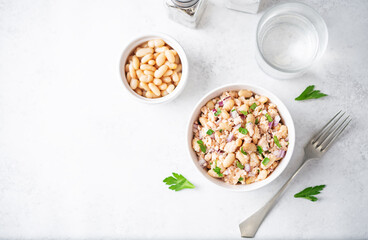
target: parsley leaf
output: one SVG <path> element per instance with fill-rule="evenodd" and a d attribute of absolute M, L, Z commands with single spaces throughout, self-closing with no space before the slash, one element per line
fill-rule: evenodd
<path fill-rule="evenodd" d="M 219 129 L 219 132 L 222 133 L 223 131 L 223 129 Z"/>
<path fill-rule="evenodd" d="M 175 177 L 169 176 L 162 181 L 168 185 L 172 185 L 168 188 L 175 191 L 179 191 L 186 188 L 191 189 L 195 188 L 195 186 L 186 179 L 183 175 L 176 173 L 173 172 L 172 175 Z"/>
<path fill-rule="evenodd" d="M 316 99 L 329 95 L 320 92 L 320 90 L 314 90 L 315 85 L 310 85 L 296 98 L 294 99 L 298 101 L 310 99 Z"/>
<path fill-rule="evenodd" d="M 276 135 L 274 135 L 274 138 L 273 136 L 275 144 L 280 148 L 282 147 L 280 143 L 279 142 L 279 141 Z"/>
<path fill-rule="evenodd" d="M 247 129 L 240 127 L 239 128 L 239 132 L 245 135 L 248 133 Z"/>
<path fill-rule="evenodd" d="M 265 167 L 270 161 L 270 159 L 266 157 L 266 158 L 263 159 L 262 163 Z"/>
<path fill-rule="evenodd" d="M 215 116 L 219 116 L 221 114 L 221 110 L 218 108 L 216 112 L 214 114 Z"/>
<path fill-rule="evenodd" d="M 206 147 L 203 142 L 202 140 L 198 140 L 197 143 L 199 144 L 200 148 L 203 153 L 206 153 Z"/>
<path fill-rule="evenodd" d="M 235 108 L 230 111 L 233 112 L 237 110 Z"/>
<path fill-rule="evenodd" d="M 237 160 L 236 164 L 238 168 L 243 169 L 244 169 L 244 165 L 243 165 L 238 161 Z"/>
<path fill-rule="evenodd" d="M 310 187 L 306 188 L 300 192 L 294 195 L 295 198 L 304 198 L 314 202 L 318 200 L 319 199 L 312 195 L 316 195 L 318 194 L 324 189 L 326 185 L 317 185 L 319 186 Z"/>
<path fill-rule="evenodd" d="M 211 135 L 215 132 L 211 129 L 210 129 L 206 132 L 207 135 Z"/>
<path fill-rule="evenodd" d="M 245 116 L 248 114 L 247 111 L 239 111 Z"/>
<path fill-rule="evenodd" d="M 243 148 L 242 146 L 240 150 L 242 154 L 247 155 L 247 154 L 243 149 Z"/>
<path fill-rule="evenodd" d="M 244 180 L 244 178 L 243 177 L 239 177 L 238 181 L 240 182 Z"/>
<path fill-rule="evenodd" d="M 262 155 L 263 154 L 263 150 L 261 146 L 257 146 L 257 151 Z"/>
<path fill-rule="evenodd" d="M 265 115 L 268 121 L 271 122 L 273 121 L 272 117 L 267 113 Z"/>
<path fill-rule="evenodd" d="M 217 166 L 217 159 L 215 162 L 215 168 L 213 168 L 213 170 L 216 174 L 217 172 L 217 174 L 219 177 L 223 177 L 223 174 L 221 172 L 221 168 Z"/>
<path fill-rule="evenodd" d="M 259 122 L 258 118 L 255 119 L 255 124 L 257 125 Z"/>
<path fill-rule="evenodd" d="M 254 102 L 250 107 L 250 109 L 255 110 L 255 109 L 257 106 L 256 102 L 255 104 Z"/>

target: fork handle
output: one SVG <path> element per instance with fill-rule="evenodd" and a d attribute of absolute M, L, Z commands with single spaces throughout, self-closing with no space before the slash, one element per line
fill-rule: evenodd
<path fill-rule="evenodd" d="M 241 234 L 241 237 L 252 238 L 254 237 L 258 229 L 262 223 L 264 219 L 273 207 L 286 188 L 289 184 L 300 171 L 308 160 L 305 160 L 301 165 L 274 196 L 260 209 L 242 222 L 241 222 L 239 226 Z"/>

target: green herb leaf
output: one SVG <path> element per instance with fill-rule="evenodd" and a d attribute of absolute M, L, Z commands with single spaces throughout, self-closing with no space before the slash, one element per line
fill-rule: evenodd
<path fill-rule="evenodd" d="M 248 114 L 247 111 L 239 111 L 245 116 Z"/>
<path fill-rule="evenodd" d="M 255 119 L 255 124 L 257 125 L 259 122 L 258 118 Z"/>
<path fill-rule="evenodd" d="M 257 106 L 256 102 L 255 104 L 254 102 L 250 107 L 250 109 L 255 110 L 255 109 Z"/>
<path fill-rule="evenodd" d="M 220 129 L 219 132 L 222 133 L 223 131 L 223 129 Z"/>
<path fill-rule="evenodd" d="M 320 92 L 320 90 L 314 90 L 315 85 L 310 85 L 296 98 L 294 99 L 298 101 L 310 99 L 316 99 L 329 95 Z"/>
<path fill-rule="evenodd" d="M 223 177 L 223 174 L 221 172 L 221 168 L 217 166 L 217 159 L 215 162 L 215 168 L 213 168 L 213 170 L 216 174 L 217 172 L 217 174 L 219 177 Z"/>
<path fill-rule="evenodd" d="M 272 117 L 267 113 L 265 115 L 268 121 L 271 122 L 273 121 Z"/>
<path fill-rule="evenodd" d="M 263 150 L 261 146 L 257 146 L 257 151 L 260 152 L 258 153 L 262 155 L 263 154 Z"/>
<path fill-rule="evenodd" d="M 280 143 L 279 142 L 279 141 L 276 135 L 274 135 L 274 138 L 273 136 L 275 144 L 280 148 L 282 147 Z"/>
<path fill-rule="evenodd" d="M 319 186 L 310 187 L 306 188 L 300 192 L 294 195 L 295 198 L 304 198 L 314 202 L 318 200 L 319 199 L 313 196 L 314 195 L 320 194 L 320 190 L 321 192 L 325 187 L 327 185 L 317 185 Z"/>
<path fill-rule="evenodd" d="M 263 159 L 262 164 L 265 166 L 269 163 L 270 159 L 266 157 L 266 158 Z"/>
<path fill-rule="evenodd" d="M 211 129 L 210 129 L 206 132 L 207 135 L 211 135 L 215 132 Z"/>
<path fill-rule="evenodd" d="M 169 176 L 162 181 L 168 185 L 172 185 L 168 188 L 175 191 L 179 191 L 186 188 L 191 189 L 195 188 L 196 187 L 183 176 L 183 175 L 176 173 L 173 172 L 172 175 L 175 177 Z"/>
<path fill-rule="evenodd" d="M 236 164 L 238 168 L 243 169 L 244 169 L 244 165 L 243 165 L 238 161 L 237 160 Z"/>
<path fill-rule="evenodd" d="M 240 150 L 242 154 L 247 155 L 247 154 L 243 149 L 243 148 L 242 146 Z"/>
<path fill-rule="evenodd" d="M 238 181 L 240 182 L 244 180 L 244 178 L 243 177 L 239 177 Z"/>
<path fill-rule="evenodd" d="M 206 153 L 206 147 L 203 142 L 202 140 L 198 140 L 197 143 L 199 144 L 200 148 L 203 153 Z"/>
<path fill-rule="evenodd" d="M 215 116 L 219 116 L 221 114 L 221 110 L 218 108 L 216 112 L 214 114 Z"/>
<path fill-rule="evenodd" d="M 245 135 L 248 133 L 247 129 L 240 127 L 239 128 L 239 132 Z"/>
<path fill-rule="evenodd" d="M 237 110 L 235 108 L 230 111 L 233 112 Z"/>

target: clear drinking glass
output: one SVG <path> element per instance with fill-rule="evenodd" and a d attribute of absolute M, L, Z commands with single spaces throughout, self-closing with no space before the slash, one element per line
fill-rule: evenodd
<path fill-rule="evenodd" d="M 261 18 L 258 24 L 256 36 L 257 49 L 256 56 L 257 62 L 263 71 L 272 77 L 282 79 L 288 79 L 298 77 L 304 74 L 323 54 L 327 46 L 328 38 L 327 26 L 322 18 L 313 8 L 301 3 L 284 3 L 275 6 L 268 10 Z"/>

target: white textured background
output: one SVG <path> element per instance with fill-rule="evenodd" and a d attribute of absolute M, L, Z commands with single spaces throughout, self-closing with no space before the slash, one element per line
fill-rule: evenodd
<path fill-rule="evenodd" d="M 257 238 L 368 238 L 368 143 L 367 139 L 368 57 L 368 1 L 316 1 L 308 2 L 325 18 L 329 31 L 329 44 L 323 59 L 300 79 L 282 81 L 269 78 L 258 67 L 254 58 L 254 42 L 256 25 L 265 8 L 257 15 L 250 15 L 226 9 L 220 0 L 210 1 L 198 30 L 189 29 L 168 20 L 161 0 L 77 1 L 22 1 L 0 0 L 0 238 L 182 238 L 239 238 L 238 223 L 265 203 L 300 164 L 304 144 L 339 108 L 347 111 L 355 118 L 348 130 L 321 161 L 309 163 L 291 186 L 260 228 Z M 216 87 L 232 82 L 249 82 L 264 86 L 279 96 L 290 110 L 296 124 L 297 142 L 292 162 L 278 179 L 265 188 L 247 193 L 230 192 L 213 186 L 198 173 L 187 154 L 184 142 L 186 123 L 193 106 L 203 94 Z M 125 96 L 118 74 L 118 61 L 124 46 L 131 37 L 150 31 L 160 31 L 171 35 L 179 41 L 186 51 L 190 62 L 190 77 L 187 87 L 179 98 L 167 105 L 151 106 L 138 103 Z M 180 172 L 196 185 L 196 189 L 177 192 L 170 191 L 161 181 L 173 171 Z M 293 198 L 293 194 L 310 185 L 327 184 L 317 203 Z M 300 102 L 292 100 L 310 83 L 330 96 L 322 99 Z M 265 2 L 267 8 L 275 2 Z"/>

